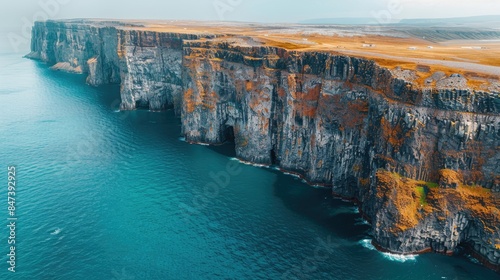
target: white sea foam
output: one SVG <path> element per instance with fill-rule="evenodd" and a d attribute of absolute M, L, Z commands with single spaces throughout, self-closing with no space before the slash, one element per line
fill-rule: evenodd
<path fill-rule="evenodd" d="M 283 172 L 283 174 L 291 176 L 297 178 L 301 178 L 298 174 L 286 172 Z"/>
<path fill-rule="evenodd" d="M 416 259 L 418 255 L 405 255 L 389 253 L 384 252 L 380 252 L 384 257 L 385 258 L 389 260 L 399 262 L 416 261 Z M 373 245 L 371 239 L 364 239 L 359 242 L 363 247 L 364 247 L 370 250 L 377 250 Z"/>
<path fill-rule="evenodd" d="M 57 235 L 63 230 L 59 228 L 58 228 L 56 229 L 52 232 L 49 234 L 53 235 Z"/>
<path fill-rule="evenodd" d="M 250 165 L 251 166 L 263 168 L 267 167 L 266 165 L 260 164 L 251 163 L 242 161 L 239 161 L 242 163 L 246 165 Z"/>
<path fill-rule="evenodd" d="M 205 143 L 201 143 L 195 142 L 197 143 L 188 143 L 194 145 L 206 146 L 210 146 L 210 144 Z M 179 137 L 178 140 L 183 142 L 187 142 L 185 137 Z"/>
<path fill-rule="evenodd" d="M 383 253 L 384 257 L 392 261 L 403 262 L 403 263 L 409 261 L 416 261 L 416 259 L 417 255 L 404 255 L 388 253 Z"/>
<path fill-rule="evenodd" d="M 357 226 L 365 225 L 369 225 L 368 221 L 366 221 L 366 220 L 362 218 L 359 218 L 354 221 L 356 221 L 354 225 Z"/>
<path fill-rule="evenodd" d="M 237 161 L 243 164 L 252 166 L 257 167 L 265 168 L 269 168 L 269 166 L 268 165 L 252 163 L 240 160 L 241 159 L 235 158 L 230 158 L 230 160 L 235 161 Z"/>
<path fill-rule="evenodd" d="M 359 242 L 363 247 L 364 247 L 370 250 L 376 250 L 376 249 L 372 244 L 372 240 L 370 239 L 364 239 Z"/>

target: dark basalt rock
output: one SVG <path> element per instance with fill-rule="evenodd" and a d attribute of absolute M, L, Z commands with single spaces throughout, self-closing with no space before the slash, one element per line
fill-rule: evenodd
<path fill-rule="evenodd" d="M 387 231 L 397 223 L 398 209 L 390 198 L 379 196 L 377 171 L 386 170 L 414 180 L 440 183 L 441 187 L 456 188 L 458 183 L 440 181 L 440 169 L 459 170 L 466 184 L 477 184 L 491 190 L 495 197 L 500 190 L 500 97 L 498 92 L 484 92 L 466 88 L 463 76 L 444 77 L 440 72 L 433 76 L 439 83 L 437 88 L 422 88 L 406 78 L 412 76 L 407 72 L 394 73 L 367 59 L 320 52 L 299 52 L 247 43 L 248 38 L 221 38 L 208 34 L 183 34 L 147 31 L 88 23 L 49 21 L 37 22 L 33 28 L 32 51 L 29 57 L 50 63 L 69 62 L 80 67 L 88 75 L 87 82 L 94 86 L 110 83 L 121 83 L 122 109 L 132 110 L 138 107 L 159 110 L 173 107 L 181 118 L 183 134 L 188 142 L 218 144 L 234 138 L 237 157 L 248 162 L 278 165 L 281 169 L 300 174 L 310 183 L 331 186 L 334 193 L 362 202 L 362 211 L 372 223 L 374 239 L 377 245 L 392 252 L 409 253 L 432 251 L 452 254 L 460 244 L 466 244 L 497 270 L 500 263 L 500 225 L 498 220 L 481 221 L 471 210 L 459 207 L 460 202 L 453 202 L 434 213 L 424 215 L 414 227 L 400 231 Z"/>

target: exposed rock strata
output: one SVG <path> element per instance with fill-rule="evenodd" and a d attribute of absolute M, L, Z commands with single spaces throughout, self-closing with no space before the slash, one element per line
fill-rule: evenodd
<path fill-rule="evenodd" d="M 188 142 L 216 144 L 235 139 L 237 156 L 243 160 L 263 164 L 274 164 L 285 170 L 302 174 L 310 183 L 331 186 L 334 193 L 361 201 L 363 212 L 372 223 L 375 242 L 384 249 L 400 253 L 432 251 L 452 254 L 459 244 L 467 244 L 495 269 L 500 267 L 500 227 L 498 205 L 500 193 L 500 97 L 498 92 L 477 91 L 467 88 L 462 76 L 444 77 L 436 74 L 437 85 L 425 87 L 414 83 L 400 69 L 390 70 L 379 66 L 371 60 L 324 52 L 302 52 L 258 45 L 250 38 L 219 37 L 211 34 L 186 34 L 137 30 L 114 24 L 106 26 L 74 22 L 49 22 L 36 22 L 33 30 L 32 51 L 28 57 L 81 70 L 88 75 L 87 82 L 95 86 L 110 83 L 121 83 L 122 109 L 147 108 L 151 110 L 174 109 L 181 118 L 183 134 Z M 458 179 L 450 178 L 452 171 Z M 454 81 L 460 86 L 451 86 Z"/>

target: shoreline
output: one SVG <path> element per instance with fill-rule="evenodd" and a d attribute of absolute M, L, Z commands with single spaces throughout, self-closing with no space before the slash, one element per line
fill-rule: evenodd
<path fill-rule="evenodd" d="M 234 41 L 202 36 L 195 32 L 180 33 L 164 28 L 154 31 L 132 31 L 118 27 L 108 32 L 96 34 L 90 23 L 88 28 L 74 35 L 83 40 L 85 36 L 94 35 L 92 45 L 102 48 L 101 40 L 115 40 L 120 49 L 108 48 L 95 53 L 81 55 L 74 51 L 82 46 L 79 40 L 67 40 L 63 46 L 44 37 L 45 32 L 57 32 L 70 30 L 71 24 L 47 22 L 35 24 L 34 32 L 39 35 L 33 42 L 33 49 L 29 58 L 59 63 L 67 61 L 88 71 L 87 83 L 94 86 L 121 81 L 122 108 L 132 110 L 147 103 L 151 111 L 162 111 L 164 104 L 172 104 L 181 115 L 185 143 L 219 146 L 224 127 L 219 122 L 219 117 L 231 112 L 231 117 L 243 114 L 248 104 L 257 117 L 241 121 L 251 124 L 242 137 L 250 137 L 253 142 L 262 140 L 257 137 L 252 137 L 252 133 L 261 133 L 266 139 L 265 146 L 258 146 L 262 154 L 256 154 L 252 146 L 238 144 L 236 148 L 247 161 L 236 158 L 242 163 L 274 169 L 297 177 L 310 186 L 329 188 L 335 197 L 333 190 L 348 196 L 355 196 L 364 201 L 364 208 L 374 221 L 378 212 L 386 212 L 383 205 L 370 206 L 372 195 L 365 197 L 358 183 L 343 178 L 360 178 L 359 168 L 365 171 L 363 187 L 372 186 L 368 191 L 375 191 L 374 172 L 391 162 L 396 161 L 395 172 L 407 172 L 402 168 L 412 160 L 422 165 L 428 157 L 412 158 L 418 147 L 386 131 L 410 129 L 414 133 L 406 137 L 421 143 L 415 131 L 428 135 L 435 128 L 445 129 L 442 138 L 456 141 L 456 128 L 471 137 L 482 131 L 482 127 L 473 124 L 486 118 L 485 113 L 495 113 L 496 107 L 481 107 L 496 100 L 497 94 L 486 92 L 476 92 L 472 87 L 457 95 L 443 84 L 456 82 L 458 90 L 467 85 L 467 79 L 443 73 L 435 87 L 439 94 L 418 88 L 418 84 L 406 80 L 413 79 L 400 69 L 393 70 L 377 64 L 375 60 L 320 52 L 305 53 L 291 46 L 253 45 L 254 41 L 237 37 Z M 286 106 L 287 94 L 294 96 L 297 80 L 306 87 L 300 90 L 307 93 L 296 97 L 298 103 L 292 106 L 291 112 L 283 111 L 284 135 L 302 143 L 316 143 L 316 134 L 339 135 L 326 140 L 333 145 L 326 149 L 306 150 L 316 154 L 315 161 L 309 162 L 301 153 L 307 149 L 293 147 L 295 142 L 288 141 L 292 154 L 288 157 L 288 149 L 279 151 L 280 168 L 271 151 L 275 150 L 271 138 L 280 136 L 270 126 L 267 120 L 277 108 L 272 98 L 277 98 Z M 224 66 L 223 62 L 236 63 L 243 74 L 230 82 L 219 81 L 217 71 L 212 71 L 205 82 L 205 74 L 198 66 L 208 62 L 212 70 Z M 163 46 L 174 64 L 154 60 L 144 67 L 145 56 L 150 57 L 152 48 Z M 266 72 L 257 78 L 247 75 L 252 69 L 269 67 L 281 73 L 287 73 L 281 89 L 273 75 Z M 305 120 L 314 118 L 321 122 L 331 122 L 336 109 L 339 116 L 333 118 L 340 125 L 305 128 L 303 133 L 295 133 Z M 334 156 L 334 147 L 343 149 L 338 153 L 350 161 L 333 162 L 329 169 L 317 167 Z M 392 159 L 391 149 L 399 149 L 400 144 L 404 146 L 404 160 Z M 276 92 L 261 91 L 259 83 L 269 78 L 269 84 L 278 88 Z M 242 102 L 229 92 L 245 92 L 252 101 Z M 388 246 L 404 251 L 404 246 L 392 246 L 391 240 L 398 239 L 397 234 L 387 236 Z M 419 249 L 429 243 L 421 232 L 414 232 L 420 240 Z M 64 56 L 77 57 L 73 60 L 51 54 L 51 48 L 63 51 Z M 376 143 L 389 136 L 388 147 L 377 149 Z M 412 177 L 423 179 L 431 175 L 418 169 Z M 169 75 L 175 71 L 176 76 L 157 82 L 158 75 Z M 435 240 L 446 240 L 447 231 L 441 230 Z M 462 96 L 474 96 L 474 103 L 462 101 Z M 221 73 L 230 77 L 235 70 L 225 68 Z M 452 245 L 432 245 L 437 248 L 455 248 L 457 242 Z M 457 118 L 461 121 L 455 126 L 443 126 Z M 214 92 L 204 104 L 204 91 Z M 146 93 L 139 93 L 134 90 L 143 86 L 144 79 Z M 124 70 L 123 62 L 129 67 L 136 67 L 131 73 Z M 164 91 L 149 91 L 153 83 Z M 217 104 L 226 99 L 238 105 Z M 376 235 L 380 229 L 379 224 L 371 224 Z M 496 265 L 498 256 L 486 255 Z M 437 70 L 425 68 L 426 77 Z M 430 122 L 429 112 L 439 110 Z M 165 69 L 156 72 L 156 64 L 161 64 Z M 354 142 L 354 148 L 344 146 L 348 141 Z M 495 251 L 485 240 L 482 246 Z M 211 61 L 213 48 L 219 51 Z M 328 78 L 320 83 L 315 82 L 319 77 Z M 142 76 L 143 68 L 152 73 Z M 379 122 L 385 125 L 381 131 L 377 127 Z M 358 199 L 349 198 L 361 207 Z M 359 90 L 360 94 L 352 95 L 352 90 Z M 232 47 L 238 48 L 237 54 L 232 53 Z M 429 168 L 437 170 L 442 167 L 436 165 Z M 284 118 L 290 114 L 300 118 Z M 471 113 L 479 115 L 473 121 Z M 136 55 L 136 47 L 143 51 Z M 404 125 L 393 122 L 404 120 Z M 300 67 L 305 62 L 309 68 Z M 200 107 L 196 114 L 189 114 Z M 214 144 L 199 143 L 200 139 L 206 142 Z M 365 220 L 369 220 L 366 214 L 362 213 Z M 322 72 L 325 66 L 330 72 Z M 341 89 L 334 87 L 340 82 Z M 397 222 L 391 217 L 388 222 Z M 225 125 L 233 126 L 234 121 Z M 427 150 L 432 151 L 432 143 Z M 428 125 L 420 127 L 421 122 Z M 360 114 L 349 114 L 355 111 Z"/>
<path fill-rule="evenodd" d="M 306 179 L 304 175 L 298 172 L 290 171 L 287 170 L 274 165 L 263 164 L 259 164 L 243 160 L 237 157 L 233 157 L 241 163 L 254 166 L 254 167 L 272 169 L 276 170 L 282 173 L 282 174 L 296 176 L 302 180 L 303 182 L 311 187 L 318 187 L 331 189 L 332 185 L 312 183 Z M 432 254 L 438 254 L 456 258 L 457 254 L 453 252 L 442 252 L 434 250 L 430 247 L 419 251 L 411 252 L 406 252 L 404 253 L 392 251 L 383 247 L 373 239 L 371 239 L 371 243 L 375 248 L 378 251 L 382 253 L 388 253 L 401 256 Z M 474 250 L 470 244 L 465 243 L 460 245 L 464 250 L 465 253 L 469 254 L 480 262 L 480 264 L 500 274 L 500 266 L 491 264 L 487 259 Z M 358 208 L 359 213 L 364 220 L 369 223 L 371 229 L 372 227 L 372 222 L 362 210 L 362 203 L 356 198 L 352 198 L 346 197 L 332 191 L 332 196 L 334 197 L 351 203 Z M 217 144 L 213 144 L 198 142 L 185 142 L 192 145 L 215 146 L 221 146 L 226 143 Z"/>

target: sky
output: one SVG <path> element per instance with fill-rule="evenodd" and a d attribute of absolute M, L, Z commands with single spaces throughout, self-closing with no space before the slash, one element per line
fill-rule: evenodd
<path fill-rule="evenodd" d="M 500 14 L 500 0 L 345 0 L 211 0 L 84 0 L 25 0 L 21 1 L 3 1 L 0 13 L 0 52 L 20 52 L 29 50 L 29 36 L 30 28 L 34 20 L 74 18 L 163 19 L 215 20 L 258 22 L 297 22 L 310 19 L 321 18 L 346 18 L 351 17 L 376 18 L 389 15 L 392 19 L 415 18 L 437 18 Z"/>

